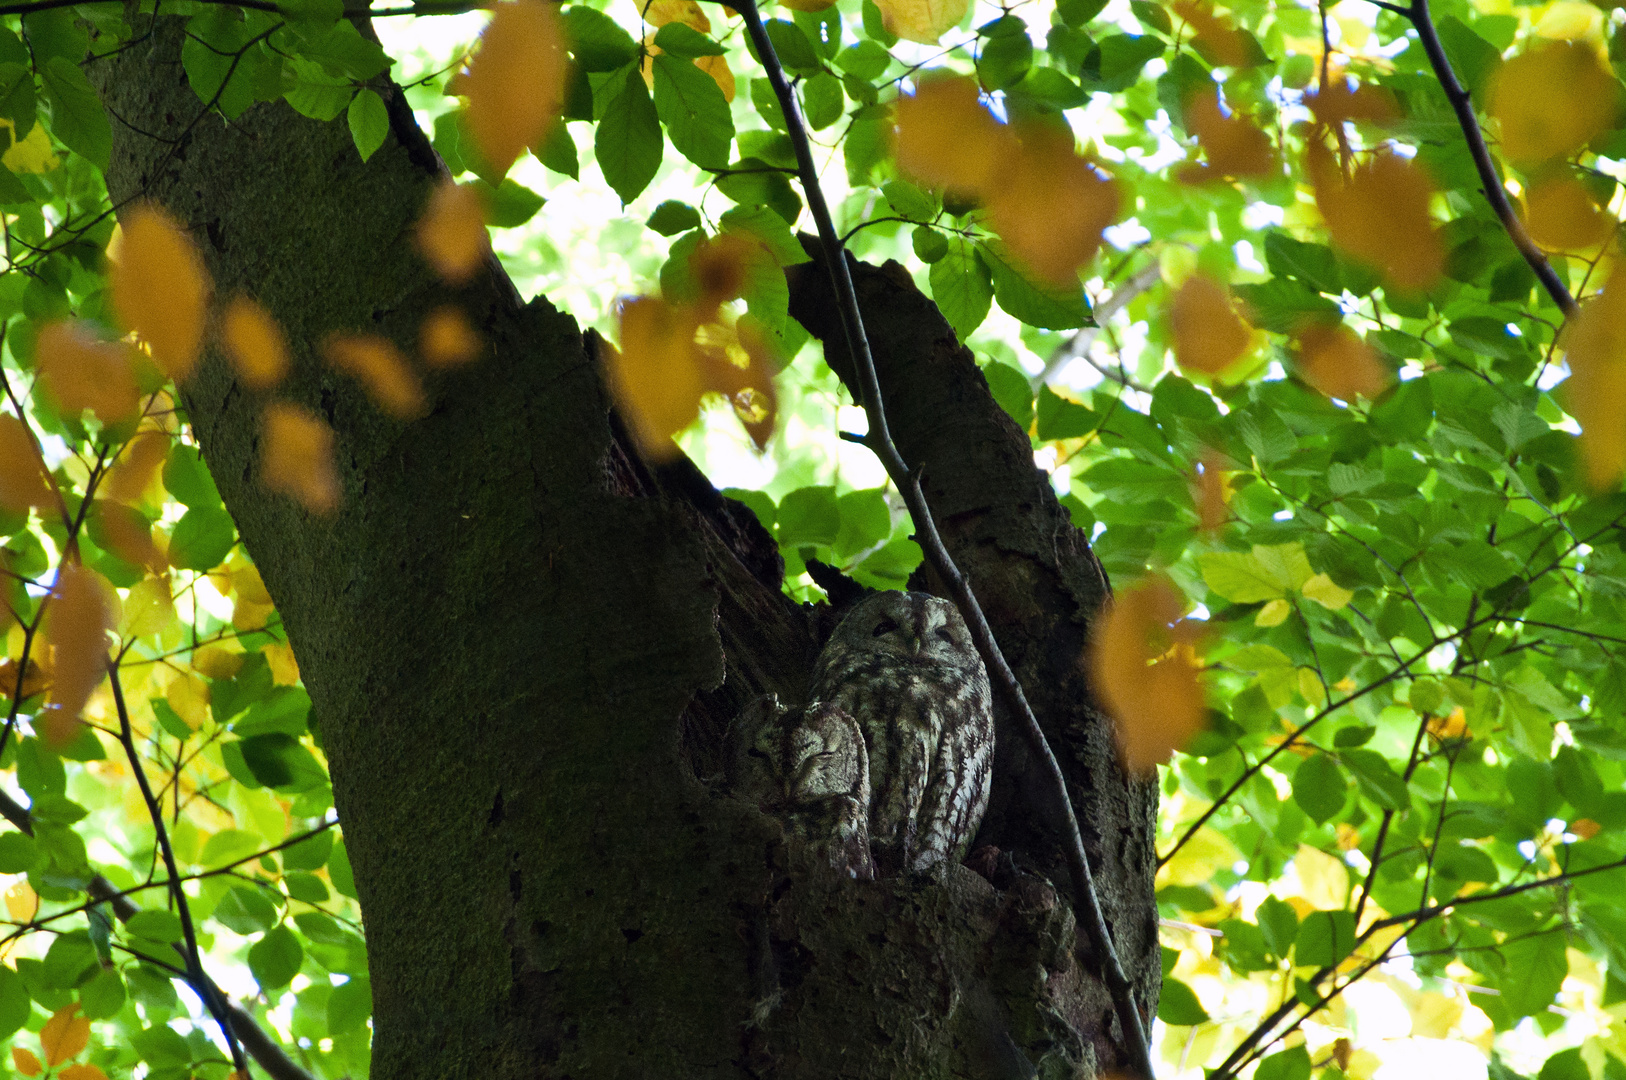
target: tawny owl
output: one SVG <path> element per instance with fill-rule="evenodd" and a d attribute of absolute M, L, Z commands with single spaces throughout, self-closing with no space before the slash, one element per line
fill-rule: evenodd
<path fill-rule="evenodd" d="M 988 675 L 959 613 L 951 603 L 924 593 L 886 591 L 866 598 L 843 619 L 816 661 L 809 700 L 836 706 L 857 721 L 867 750 L 870 787 L 869 838 L 878 874 L 886 876 L 962 859 L 986 809 L 993 761 L 994 731 Z"/>
<path fill-rule="evenodd" d="M 728 735 L 727 778 L 730 790 L 781 821 L 790 835 L 806 845 L 813 860 L 851 877 L 867 880 L 874 877 L 868 830 L 870 791 L 868 761 L 863 735 L 854 719 L 836 705 L 815 702 L 803 707 L 785 708 L 773 694 L 756 699 L 733 721 Z"/>

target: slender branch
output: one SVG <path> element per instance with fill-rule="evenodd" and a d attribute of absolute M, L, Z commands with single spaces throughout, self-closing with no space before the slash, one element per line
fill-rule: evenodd
<path fill-rule="evenodd" d="M 1577 312 L 1577 304 L 1567 286 L 1531 238 L 1510 204 L 1475 116 L 1469 92 L 1462 86 L 1450 64 L 1432 19 L 1427 0 L 1412 0 L 1411 7 L 1405 13 L 1415 27 L 1438 80 L 1456 115 L 1481 181 L 1483 192 L 1507 233 L 1548 293 L 1569 318 Z"/>
<path fill-rule="evenodd" d="M 1075 914 L 1100 962 L 1102 978 L 1113 998 L 1132 1075 L 1149 1080 L 1154 1076 L 1145 1024 L 1135 1000 L 1133 986 L 1123 969 L 1103 913 L 1064 776 L 1019 683 L 1002 654 L 976 598 L 945 547 L 921 489 L 919 469 L 910 470 L 891 438 L 881 391 L 844 250 L 824 199 L 804 119 L 753 0 L 729 0 L 729 5 L 741 15 L 785 117 L 808 207 L 814 219 L 838 304 L 847 347 L 857 369 L 863 407 L 870 426 L 864 443 L 874 452 L 907 503 L 921 548 L 961 613 L 994 684 L 1003 692 L 1044 772 L 1045 782 L 1061 816 L 1060 831 L 1072 881 Z"/>

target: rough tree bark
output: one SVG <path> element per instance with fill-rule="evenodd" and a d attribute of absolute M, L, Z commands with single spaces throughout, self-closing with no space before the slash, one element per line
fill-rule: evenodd
<path fill-rule="evenodd" d="M 392 136 L 364 166 L 343 125 L 311 122 L 280 103 L 257 105 L 231 124 L 205 114 L 179 66 L 180 22 L 162 19 L 148 39 L 89 67 L 115 128 L 109 187 L 116 203 L 152 197 L 185 222 L 203 250 L 219 296 L 254 295 L 284 324 L 297 359 L 294 376 L 275 393 L 317 411 L 337 430 L 343 511 L 315 518 L 260 484 L 260 414 L 270 395 L 246 390 L 216 354 L 182 388 L 183 401 L 223 497 L 280 610 L 311 696 L 367 924 L 378 1080 L 536 1077 L 1089 1077 L 1119 1060 L 1110 1003 L 1076 937 L 1059 860 L 1025 791 L 1017 739 L 1002 736 L 994 808 L 981 838 L 1006 852 L 987 878 L 960 866 L 930 880 L 831 882 L 798 873 L 777 824 L 714 790 L 717 736 L 743 700 L 768 689 L 798 700 L 831 613 L 786 600 L 775 546 L 748 511 L 725 500 L 687 463 L 653 470 L 619 436 L 588 341 L 543 299 L 522 303 L 494 260 L 472 285 L 449 291 L 414 253 L 414 223 L 443 169 L 398 92 L 389 95 Z M 1122 777 L 1077 665 L 1090 615 L 1107 595 L 1104 577 L 964 349 L 900 271 L 857 267 L 900 448 L 924 473 L 946 535 L 1065 762 L 1120 951 L 1148 1010 L 1155 1006 L 1159 970 L 1151 889 L 1154 788 Z M 317 345 L 332 331 L 380 332 L 410 351 L 422 312 L 443 301 L 463 305 L 490 346 L 479 365 L 429 379 L 429 415 L 405 424 L 383 416 L 353 381 L 321 363 Z M 793 277 L 793 312 L 820 337 L 833 329 L 833 308 L 817 273 Z"/>

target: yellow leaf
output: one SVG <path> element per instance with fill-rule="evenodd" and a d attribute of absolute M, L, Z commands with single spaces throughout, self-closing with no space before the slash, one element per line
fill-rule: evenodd
<path fill-rule="evenodd" d="M 1430 734 L 1441 740 L 1462 738 L 1470 734 L 1466 720 L 1465 708 L 1458 707 L 1446 716 L 1431 716 L 1426 723 L 1426 728 Z"/>
<path fill-rule="evenodd" d="M 1023 132 L 1020 152 L 984 194 L 990 223 L 1029 271 L 1047 282 L 1076 285 L 1078 271 L 1093 258 L 1101 242 L 1101 233 L 1118 214 L 1121 195 L 1117 184 L 1098 175 L 1092 166 L 1074 152 L 1072 135 L 1035 127 Z"/>
<path fill-rule="evenodd" d="M 147 342 L 159 367 L 177 383 L 185 379 L 195 365 L 201 349 L 207 300 L 210 288 L 207 272 L 192 242 L 178 222 L 155 203 L 141 203 L 122 218 L 122 240 L 109 271 L 109 295 L 121 322 Z"/>
<path fill-rule="evenodd" d="M 470 279 L 486 257 L 488 245 L 481 200 L 473 188 L 447 180 L 436 187 L 419 222 L 417 237 L 419 249 L 433 268 L 451 284 L 460 284 Z M 539 0 L 513 0 L 514 4 L 534 4 Z"/>
<path fill-rule="evenodd" d="M 1301 590 L 1304 596 L 1319 603 L 1330 610 L 1338 610 L 1345 606 L 1353 597 L 1353 592 L 1337 586 L 1326 573 L 1317 573 L 1304 583 Z"/>
<path fill-rule="evenodd" d="M 1197 93 L 1186 105 L 1186 123 L 1203 150 L 1207 160 L 1207 165 L 1188 164 L 1176 173 L 1179 180 L 1190 184 L 1221 178 L 1270 176 L 1278 170 L 1276 155 L 1268 136 L 1247 117 L 1236 111 L 1227 117 L 1220 110 L 1215 92 Z"/>
<path fill-rule="evenodd" d="M 22 923 L 30 922 L 38 912 L 39 898 L 26 880 L 18 880 L 6 889 L 5 896 L 7 911 L 15 922 Z"/>
<path fill-rule="evenodd" d="M 1337 844 L 1340 850 L 1347 851 L 1355 849 L 1359 846 L 1361 837 L 1359 830 L 1345 822 L 1338 822 L 1335 829 Z"/>
<path fill-rule="evenodd" d="M 1340 860 L 1307 844 L 1300 844 L 1293 860 L 1300 883 L 1302 897 L 1317 910 L 1342 910 L 1348 897 L 1349 878 L 1345 864 Z"/>
<path fill-rule="evenodd" d="M 695 57 L 693 63 L 700 69 L 710 75 L 722 91 L 726 101 L 732 103 L 736 95 L 736 82 L 735 77 L 723 55 Z M 835 1 L 830 0 L 824 6 L 828 6 Z"/>
<path fill-rule="evenodd" d="M 1564 349 L 1571 374 L 1563 385 L 1565 407 L 1582 426 L 1581 448 L 1589 483 L 1597 491 L 1615 486 L 1626 466 L 1626 270 L 1616 269 L 1602 292 L 1583 303 L 1578 313 L 1565 324 L 1558 343 Z"/>
<path fill-rule="evenodd" d="M 0 165 L 15 173 L 41 174 L 56 169 L 60 164 L 60 158 L 54 153 L 51 142 L 42 125 L 36 124 L 24 139 L 13 142 L 0 158 Z M 0 125 L 14 136 L 16 124 L 8 119 L 2 119 Z"/>
<path fill-rule="evenodd" d="M 1278 598 L 1267 601 L 1256 614 L 1254 624 L 1259 627 L 1274 627 L 1284 622 L 1292 610 L 1291 604 L 1285 599 Z"/>
<path fill-rule="evenodd" d="M 75 1064 L 62 1069 L 57 1075 L 59 1080 L 108 1080 L 105 1074 L 99 1067 L 89 1064 Z"/>
<path fill-rule="evenodd" d="M 261 651 L 265 655 L 276 685 L 297 686 L 300 677 L 296 659 L 290 645 L 284 641 L 265 646 Z"/>
<path fill-rule="evenodd" d="M 301 406 L 276 401 L 268 406 L 264 415 L 265 442 L 262 461 L 263 481 L 269 489 L 290 495 L 315 514 L 331 513 L 340 503 L 340 487 L 333 459 L 334 436 L 331 427 Z"/>
<path fill-rule="evenodd" d="M 886 29 L 891 33 L 906 40 L 928 45 L 935 44 L 943 34 L 959 24 L 969 7 L 969 0 L 877 0 L 877 6 L 881 12 Z"/>
<path fill-rule="evenodd" d="M 1188 643 L 1193 635 L 1173 626 L 1183 615 L 1184 599 L 1167 579 L 1154 578 L 1120 592 L 1092 634 L 1089 662 L 1093 685 L 1114 721 L 1119 748 L 1128 769 L 1143 773 L 1162 763 L 1203 727 L 1205 713 L 1202 690 L 1197 677 L 1199 666 Z"/>
<path fill-rule="evenodd" d="M 66 415 L 76 418 L 83 409 L 91 409 L 105 425 L 131 417 L 139 408 L 139 392 L 132 370 L 128 347 L 123 344 L 96 340 L 77 322 L 56 322 L 45 326 L 39 333 L 36 350 L 39 374 L 51 396 Z"/>
<path fill-rule="evenodd" d="M 1206 48 L 1219 66 L 1238 66 L 1247 63 L 1250 53 L 1246 37 L 1234 28 L 1228 19 L 1214 14 L 1212 0 L 1176 0 L 1170 6 L 1171 11 L 1187 23 L 1194 33 L 1195 40 Z"/>
<path fill-rule="evenodd" d="M 646 23 L 658 28 L 670 22 L 681 22 L 703 34 L 710 34 L 712 24 L 696 0 L 652 0 L 643 11 L 643 18 Z"/>
<path fill-rule="evenodd" d="M 234 678 L 240 670 L 245 660 L 245 655 L 236 642 L 207 645 L 194 651 L 191 664 L 195 670 L 210 679 L 221 680 Z"/>
<path fill-rule="evenodd" d="M 195 674 L 185 673 L 171 681 L 165 692 L 165 699 L 174 711 L 191 729 L 196 730 L 203 726 L 210 716 L 209 704 L 210 698 L 209 684 Z"/>
<path fill-rule="evenodd" d="M 1252 328 L 1238 315 L 1229 288 L 1199 273 L 1188 278 L 1176 293 L 1171 304 L 1170 317 L 1175 358 L 1183 369 L 1212 376 L 1224 372 L 1247 351 L 1253 337 Z"/>
<path fill-rule="evenodd" d="M 1602 27 L 1602 12 L 1592 4 L 1579 2 L 1575 0 L 1561 0 L 1551 4 L 1532 29 L 1537 36 L 1552 39 L 1581 39 L 1597 36 Z"/>
<path fill-rule="evenodd" d="M 1510 160 L 1533 164 L 1574 152 L 1616 120 L 1615 81 L 1594 48 L 1578 41 L 1561 41 L 1539 46 L 1506 61 L 1498 71 L 1490 95 L 1489 112 L 1500 124 L 1502 151 Z"/>
<path fill-rule="evenodd" d="M 1421 290 L 1429 288 L 1444 270 L 1444 252 L 1428 209 L 1434 190 L 1418 164 L 1382 150 L 1368 162 L 1355 168 L 1347 178 L 1329 151 L 1319 143 L 1310 143 L 1305 159 L 1315 186 L 1315 199 L 1334 241 L 1351 254 L 1383 270 L 1391 284 L 1405 290 Z"/>
<path fill-rule="evenodd" d="M 235 364 L 241 381 L 250 389 L 262 390 L 274 387 L 285 377 L 292 364 L 284 335 L 276 320 L 257 301 L 241 296 L 233 299 L 223 318 L 222 333 L 227 350 Z"/>
<path fill-rule="evenodd" d="M 837 0 L 780 0 L 782 6 L 798 11 L 813 13 L 824 11 L 833 5 Z"/>
<path fill-rule="evenodd" d="M 0 693 L 15 700 L 25 700 L 48 689 L 50 684 L 50 672 L 47 666 L 41 663 L 31 655 L 19 684 L 17 660 L 9 657 L 0 660 Z M 36 646 L 35 653 L 42 651 Z M 10 612 L 5 617 L 10 620 Z"/>
<path fill-rule="evenodd" d="M 30 1077 L 39 1075 L 43 1069 L 41 1062 L 31 1051 L 20 1047 L 12 1047 L 12 1056 L 17 1070 L 24 1075 Z"/>
<path fill-rule="evenodd" d="M 32 507 L 48 505 L 51 498 L 43 463 L 33 440 L 22 421 L 9 414 L 0 414 L 0 506 L 15 513 L 22 513 Z"/>
<path fill-rule="evenodd" d="M 73 1003 L 54 1013 L 40 1032 L 40 1039 L 47 1066 L 54 1067 L 78 1055 L 87 1046 L 89 1035 L 89 1019 L 75 1015 L 80 1007 L 78 1003 Z"/>
<path fill-rule="evenodd" d="M 1295 356 L 1298 373 L 1313 387 L 1330 398 L 1352 403 L 1358 395 L 1374 400 L 1391 382 L 1389 373 L 1372 349 L 1354 332 L 1341 324 L 1332 326 L 1311 322 L 1297 330 Z"/>
<path fill-rule="evenodd" d="M 169 582 L 163 577 L 150 576 L 133 585 L 125 596 L 120 631 L 122 636 L 136 638 L 161 634 L 177 621 L 177 615 L 171 595 Z"/>
<path fill-rule="evenodd" d="M 481 348 L 481 340 L 459 308 L 448 305 L 436 309 L 425 317 L 420 327 L 419 351 L 425 362 L 433 367 L 446 368 L 460 366 L 477 358 Z"/>
<path fill-rule="evenodd" d="M 670 305 L 662 299 L 643 297 L 624 302 L 620 314 L 622 344 L 619 350 L 606 342 L 604 348 L 609 386 L 643 452 L 658 460 L 670 459 L 678 451 L 670 438 L 697 418 L 701 398 L 706 388 L 694 339 L 698 320 L 692 311 Z"/>
<path fill-rule="evenodd" d="M 162 431 L 146 431 L 137 435 L 124 445 L 116 462 L 100 489 L 108 498 L 125 503 L 136 503 L 145 501 L 167 459 L 172 442 L 171 435 Z"/>
<path fill-rule="evenodd" d="M 899 169 L 928 185 L 964 193 L 982 193 L 1014 157 L 1018 149 L 1015 137 L 980 104 L 976 84 L 967 78 L 945 78 L 924 82 L 912 97 L 900 97 L 894 107 L 895 153 Z"/>
<path fill-rule="evenodd" d="M 1220 871 L 1230 871 L 1243 856 L 1226 835 L 1211 827 L 1203 826 L 1167 860 L 1157 874 L 1158 884 L 1191 885 L 1209 885 Z"/>
<path fill-rule="evenodd" d="M 82 565 L 62 563 L 45 618 L 45 638 L 52 648 L 53 676 L 50 697 L 68 719 L 76 718 L 91 693 L 107 676 L 108 648 L 107 630 L 115 623 L 106 594 L 112 589 L 98 573 Z"/>
<path fill-rule="evenodd" d="M 467 124 L 472 137 L 498 175 L 505 173 L 526 147 L 539 145 L 557 118 L 563 97 L 566 62 L 558 19 L 552 7 L 541 0 L 514 0 L 494 5 L 494 15 L 482 35 L 462 88 L 469 101 Z"/>
<path fill-rule="evenodd" d="M 231 585 L 239 598 L 254 604 L 271 605 L 273 601 L 256 566 L 250 565 L 231 571 Z"/>
<path fill-rule="evenodd" d="M 421 384 L 404 357 L 391 341 L 377 335 L 332 334 L 323 343 L 323 353 L 330 364 L 361 381 L 375 401 L 384 411 L 401 420 L 415 419 L 427 411 L 427 402 Z"/>
<path fill-rule="evenodd" d="M 140 512 L 124 504 L 104 499 L 96 499 L 92 507 L 92 512 L 112 553 L 134 566 L 147 567 L 155 573 L 163 573 L 167 568 L 167 560 L 154 544 L 150 523 Z"/>
<path fill-rule="evenodd" d="M 1613 232 L 1617 222 L 1598 207 L 1585 186 L 1573 178 L 1561 177 L 1542 182 L 1532 187 L 1526 195 L 1527 227 L 1531 238 L 1538 244 L 1551 251 L 1574 251 L 1591 247 L 1601 242 Z"/>

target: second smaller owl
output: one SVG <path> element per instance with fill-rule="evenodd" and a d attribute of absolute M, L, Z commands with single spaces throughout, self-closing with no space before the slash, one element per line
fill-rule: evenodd
<path fill-rule="evenodd" d="M 772 694 L 753 700 L 732 723 L 728 735 L 726 771 L 729 790 L 782 822 L 788 834 L 806 845 L 814 861 L 853 878 L 868 880 L 874 877 L 868 824 L 870 793 L 868 757 L 862 732 L 853 717 L 833 704 L 817 702 L 787 709 Z"/>

